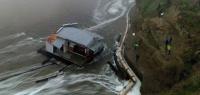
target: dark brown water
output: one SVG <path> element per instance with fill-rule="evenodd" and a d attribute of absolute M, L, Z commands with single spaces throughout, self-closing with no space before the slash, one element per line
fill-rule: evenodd
<path fill-rule="evenodd" d="M 120 33 L 123 33 L 126 27 L 126 15 L 128 8 L 132 5 L 134 0 L 0 0 L 0 79 L 6 76 L 10 75 L 30 69 L 36 66 L 40 66 L 40 64 L 45 58 L 36 52 L 39 48 L 43 46 L 45 37 L 51 33 L 56 31 L 62 24 L 76 22 L 80 24 L 80 26 L 97 33 L 105 37 L 105 40 L 108 47 L 106 51 L 110 51 L 114 41 L 114 37 Z M 106 54 L 101 60 L 89 65 L 83 68 L 78 68 L 72 65 L 69 70 L 66 70 L 65 74 L 57 77 L 49 81 L 37 84 L 34 82 L 39 78 L 49 75 L 54 74 L 62 66 L 49 66 L 39 70 L 16 76 L 0 81 L 0 95 L 115 95 L 119 91 L 122 86 L 122 82 L 120 82 L 114 74 L 106 63 L 109 59 L 110 61 L 112 57 Z"/>

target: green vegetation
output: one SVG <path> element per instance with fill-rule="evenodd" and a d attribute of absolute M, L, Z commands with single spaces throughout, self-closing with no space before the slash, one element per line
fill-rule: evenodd
<path fill-rule="evenodd" d="M 140 10 L 140 11 L 144 17 L 149 17 L 156 16 L 157 15 L 157 11 L 160 9 L 162 9 L 164 12 L 165 10 L 166 9 L 170 6 L 171 2 L 170 0 L 138 0 L 137 3 L 138 3 L 138 7 Z"/>
<path fill-rule="evenodd" d="M 140 11 L 137 11 L 132 14 L 133 18 L 131 21 L 132 25 L 130 33 L 127 38 L 125 54 L 130 62 L 134 63 L 135 67 L 139 69 L 142 72 L 143 76 L 142 95 L 200 95 L 200 42 L 200 0 L 137 0 L 137 7 Z M 166 54 L 165 41 L 167 37 L 172 37 L 172 50 L 170 55 Z M 132 47 L 135 42 L 139 43 L 139 48 L 136 50 Z M 134 56 L 139 55 L 139 59 L 136 64 Z M 136 31 L 136 37 L 133 37 L 131 34 Z M 164 14 L 163 16 L 159 16 L 162 11 Z"/>
<path fill-rule="evenodd" d="M 199 95 L 200 91 L 200 73 L 194 73 L 194 74 L 189 77 L 191 78 L 186 79 L 188 80 L 183 81 L 180 83 L 174 86 L 174 87 L 171 91 L 167 92 L 165 92 L 162 94 L 160 95 Z"/>

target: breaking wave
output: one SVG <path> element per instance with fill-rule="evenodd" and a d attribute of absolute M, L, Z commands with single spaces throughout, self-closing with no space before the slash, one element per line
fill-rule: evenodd
<path fill-rule="evenodd" d="M 90 74 L 77 74 L 75 75 L 70 75 L 65 78 L 64 76 L 60 76 L 56 78 L 49 81 L 43 85 L 38 87 L 38 86 L 30 88 L 15 94 L 16 95 L 43 95 L 42 93 L 46 90 L 45 94 L 50 95 L 54 95 L 59 93 L 61 94 L 62 92 L 66 94 L 70 92 L 65 89 L 61 89 L 60 87 L 62 87 L 64 85 L 68 85 L 68 86 L 76 84 L 83 82 L 89 82 L 97 84 L 102 86 L 103 87 L 104 87 L 112 92 L 117 94 L 117 93 L 119 89 L 115 88 L 122 85 L 121 84 L 120 82 L 116 80 L 117 81 L 112 81 L 116 79 L 111 79 L 111 77 L 106 76 L 102 75 Z"/>
<path fill-rule="evenodd" d="M 56 78 L 49 81 L 43 85 L 41 86 L 36 86 L 29 89 L 27 89 L 18 93 L 14 94 L 15 95 L 44 95 L 40 93 L 43 91 L 47 90 L 49 91 L 44 94 L 49 95 L 57 95 L 57 93 L 61 93 L 59 94 L 63 93 L 63 94 L 68 92 L 68 91 L 63 89 L 59 89 L 64 83 L 65 82 L 64 78 L 63 74 L 62 76 L 60 76 Z"/>
<path fill-rule="evenodd" d="M 117 80 L 111 77 L 103 75 L 91 74 L 79 74 L 75 75 L 71 75 L 65 80 L 67 80 L 67 84 L 70 85 L 71 85 L 87 81 L 90 82 L 100 85 L 104 87 L 112 92 L 117 93 L 118 91 L 118 89 L 116 87 L 121 85 L 121 83 Z"/>

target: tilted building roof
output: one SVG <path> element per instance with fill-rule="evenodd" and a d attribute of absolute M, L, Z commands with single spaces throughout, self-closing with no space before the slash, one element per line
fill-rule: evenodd
<path fill-rule="evenodd" d="M 64 39 L 75 43 L 78 44 L 82 45 L 88 48 L 93 48 L 94 46 L 94 44 L 98 44 L 98 41 L 103 39 L 104 38 L 99 35 L 95 33 L 90 32 L 85 30 L 83 30 L 73 27 L 64 27 L 58 30 L 60 31 L 57 32 L 57 36 Z"/>

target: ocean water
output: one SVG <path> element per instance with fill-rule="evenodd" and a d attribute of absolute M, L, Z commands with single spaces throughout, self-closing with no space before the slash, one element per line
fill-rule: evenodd
<path fill-rule="evenodd" d="M 110 68 L 106 63 L 108 61 L 112 58 L 110 54 L 112 47 L 114 43 L 114 37 L 120 33 L 124 34 L 127 24 L 127 14 L 130 8 L 136 2 L 133 0 L 0 0 L 0 80 L 0 95 L 116 95 L 124 86 L 125 82 L 118 79 Z M 55 73 L 63 66 L 51 65 L 38 70 L 26 73 L 19 75 L 13 75 L 33 68 L 39 66 L 42 61 L 45 60 L 45 57 L 37 53 L 37 50 L 43 46 L 46 37 L 51 33 L 56 31 L 62 24 L 67 23 L 72 23 L 76 22 L 82 27 L 93 32 L 95 32 L 103 36 L 108 47 L 107 50 L 108 51 L 102 59 L 92 64 L 85 65 L 87 67 L 80 68 L 75 66 L 71 66 L 66 70 L 64 74 L 45 82 L 39 83 L 34 83 L 38 79 Z M 2 79 L 7 76 L 13 76 L 8 78 Z M 130 95 L 134 95 L 130 91 Z"/>

